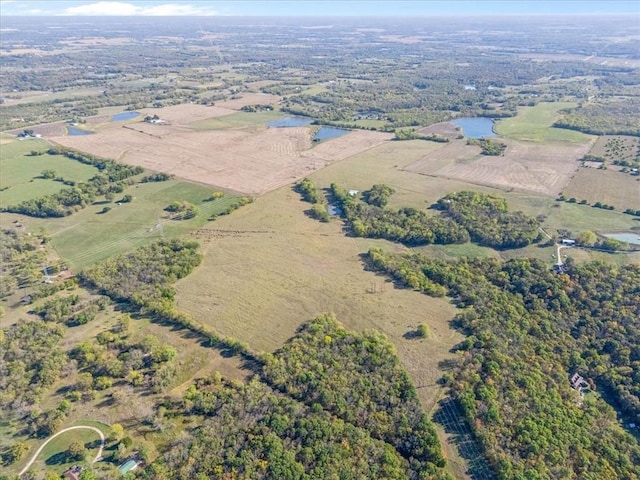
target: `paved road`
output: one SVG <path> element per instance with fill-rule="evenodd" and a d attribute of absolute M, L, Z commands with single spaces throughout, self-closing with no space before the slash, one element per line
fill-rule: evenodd
<path fill-rule="evenodd" d="M 58 436 L 68 431 L 76 429 L 86 429 L 94 431 L 100 436 L 101 442 L 98 453 L 92 463 L 94 463 L 99 460 L 102 456 L 103 449 L 105 444 L 105 437 L 103 433 L 98 428 L 90 426 L 73 426 L 64 429 L 58 432 L 52 436 L 47 439 L 38 449 L 27 464 L 19 474 L 20 476 L 24 474 L 31 466 L 37 458 L 41 452 L 49 442 Z"/>

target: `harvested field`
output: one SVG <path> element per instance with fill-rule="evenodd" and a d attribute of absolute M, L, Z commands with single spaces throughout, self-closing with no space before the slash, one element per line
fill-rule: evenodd
<path fill-rule="evenodd" d="M 276 105 L 282 98 L 281 96 L 261 93 L 243 93 L 238 95 L 234 98 L 219 102 L 216 102 L 216 107 L 218 107 L 235 110 L 240 110 L 243 106 L 259 104 L 265 104 Z"/>
<path fill-rule="evenodd" d="M 583 157 L 590 149 L 591 143 L 580 144 L 570 143 L 543 144 L 508 140 L 501 140 L 508 145 L 504 156 L 488 156 L 480 155 L 478 147 L 469 146 L 456 142 L 450 143 L 407 166 L 405 170 L 426 175 L 461 180 L 469 183 L 491 186 L 507 190 L 529 192 L 551 196 L 559 195 L 579 166 L 577 160 Z"/>
<path fill-rule="evenodd" d="M 66 122 L 54 122 L 40 125 L 15 129 L 7 132 L 13 135 L 17 135 L 23 132 L 27 128 L 31 130 L 36 134 L 48 137 L 52 136 L 63 135 L 66 133 Z"/>
<path fill-rule="evenodd" d="M 568 198 L 574 197 L 579 201 L 585 199 L 591 204 L 597 202 L 613 206 L 619 210 L 631 209 L 636 210 L 640 209 L 640 177 L 627 174 L 611 169 L 605 170 L 590 168 L 581 168 L 574 176 L 564 189 L 563 194 Z"/>
<path fill-rule="evenodd" d="M 448 138 L 451 140 L 455 139 L 462 134 L 461 129 L 452 123 L 450 122 L 443 122 L 441 123 L 433 124 L 418 130 L 418 133 L 422 135 L 438 134 Z"/>
<path fill-rule="evenodd" d="M 360 130 L 355 130 L 345 135 L 329 141 L 322 142 L 316 146 L 311 150 L 304 152 L 302 156 L 308 158 L 313 158 L 322 161 L 327 165 L 335 161 L 342 160 L 349 157 L 374 147 L 393 138 L 393 134 Z"/>
<path fill-rule="evenodd" d="M 151 125 L 136 123 L 123 126 L 106 127 L 93 135 L 52 137 L 53 142 L 88 153 L 171 174 L 177 177 L 250 195 L 259 195 L 291 182 L 327 165 L 378 145 L 391 138 L 390 134 L 365 131 L 354 131 L 341 137 L 312 146 L 310 129 L 306 127 L 292 128 L 274 128 L 256 127 L 240 129 L 197 132 L 175 125 Z M 176 109 L 170 112 L 170 117 L 178 123 L 185 110 Z M 208 109 L 217 107 L 187 106 Z"/>
<path fill-rule="evenodd" d="M 157 115 L 162 119 L 173 125 L 186 125 L 192 122 L 231 114 L 236 112 L 228 107 L 223 108 L 220 106 L 210 106 L 194 104 L 181 104 L 162 108 L 144 108 L 139 110 L 143 118 L 147 115 Z"/>

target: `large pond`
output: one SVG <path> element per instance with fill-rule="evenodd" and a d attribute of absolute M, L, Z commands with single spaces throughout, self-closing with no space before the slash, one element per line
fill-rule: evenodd
<path fill-rule="evenodd" d="M 90 131 L 89 131 L 69 126 L 67 129 L 68 135 L 74 136 L 83 135 L 89 135 L 95 133 Z"/>
<path fill-rule="evenodd" d="M 135 118 L 139 115 L 139 112 L 131 111 L 127 111 L 129 112 L 123 112 L 113 115 L 111 119 L 112 122 L 122 121 L 129 120 Z"/>
<path fill-rule="evenodd" d="M 603 234 L 605 237 L 614 239 L 631 244 L 636 245 L 640 245 L 640 235 L 635 233 L 610 233 L 608 234 Z"/>
<path fill-rule="evenodd" d="M 493 129 L 493 121 L 491 118 L 481 117 L 469 117 L 465 118 L 460 118 L 452 121 L 453 124 L 461 128 L 466 138 L 474 139 L 495 136 Z"/>
<path fill-rule="evenodd" d="M 292 117 L 287 117 L 280 119 L 268 122 L 266 126 L 279 128 L 286 127 L 298 127 L 310 125 L 315 119 L 309 117 L 295 116 Z"/>
<path fill-rule="evenodd" d="M 313 138 L 313 141 L 319 141 L 326 140 L 339 137 L 346 134 L 350 131 L 345 129 L 339 128 L 322 126 L 316 133 Z"/>

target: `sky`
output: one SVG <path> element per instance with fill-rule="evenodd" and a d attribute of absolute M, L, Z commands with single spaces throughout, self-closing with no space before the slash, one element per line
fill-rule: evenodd
<path fill-rule="evenodd" d="M 287 0 L 122 0 L 115 1 L 103 0 L 48 0 L 44 1 L 26 0 L 0 0 L 0 22 L 2 16 L 23 15 L 50 16 L 60 15 L 75 16 L 88 15 L 92 16 L 119 15 L 144 16 L 209 16 L 213 15 L 232 16 L 419 16 L 442 15 L 489 15 L 574 14 L 629 14 L 638 16 L 640 25 L 640 0 L 450 0 L 446 1 L 436 0 Z"/>

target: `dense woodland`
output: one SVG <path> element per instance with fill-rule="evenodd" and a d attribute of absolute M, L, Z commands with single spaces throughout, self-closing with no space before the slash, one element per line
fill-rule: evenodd
<path fill-rule="evenodd" d="M 588 479 L 640 478 L 640 449 L 638 441 L 620 427 L 614 411 L 605 401 L 609 401 L 621 411 L 623 422 L 637 421 L 640 416 L 640 331 L 637 321 L 640 316 L 640 268 L 633 266 L 619 268 L 601 263 L 590 263 L 580 267 L 568 261 L 565 273 L 556 274 L 540 261 L 523 259 L 502 263 L 494 259 L 463 260 L 453 263 L 428 258 L 419 254 L 390 255 L 378 250 L 370 250 L 368 259 L 372 267 L 393 277 L 399 283 L 429 294 L 447 293 L 462 310 L 453 323 L 469 337 L 459 347 L 461 358 L 460 370 L 447 378 L 453 394 L 465 413 L 468 422 L 500 479 L 526 478 L 533 479 L 571 478 Z M 570 378 L 576 372 L 589 379 L 590 388 L 579 392 L 572 388 Z"/>
<path fill-rule="evenodd" d="M 344 330 L 333 317 L 325 315 L 303 325 L 297 335 L 280 350 L 266 357 L 261 383 L 257 378 L 247 384 L 227 383 L 218 376 L 200 380 L 187 391 L 183 404 L 177 407 L 176 413 L 205 417 L 191 434 L 173 444 L 161 458 L 147 469 L 143 478 L 233 478 L 232 471 L 240 478 L 324 479 L 333 478 L 443 479 L 448 477 L 442 469 L 445 463 L 435 431 L 420 406 L 414 388 L 400 364 L 392 344 L 381 334 L 374 332 L 359 334 Z"/>
<path fill-rule="evenodd" d="M 640 108 L 640 100 L 634 96 L 615 99 L 608 98 L 606 102 L 602 101 L 587 103 L 573 109 L 568 110 L 564 116 L 554 124 L 554 126 L 576 130 L 589 134 L 600 135 L 610 134 L 640 136 L 640 119 L 638 115 Z"/>

